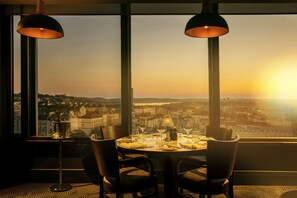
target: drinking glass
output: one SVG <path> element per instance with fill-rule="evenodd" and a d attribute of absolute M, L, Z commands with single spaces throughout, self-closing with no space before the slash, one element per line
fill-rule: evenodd
<path fill-rule="evenodd" d="M 131 131 L 131 135 L 132 141 L 138 141 L 139 139 L 139 130 L 137 129 L 135 129 Z"/>
<path fill-rule="evenodd" d="M 141 134 L 144 133 L 146 126 L 144 125 L 139 125 L 140 132 Z"/>
<path fill-rule="evenodd" d="M 158 139 L 161 138 L 162 140 L 162 137 L 159 133 L 158 131 L 157 133 L 153 133 L 152 135 L 155 139 L 155 142 L 158 143 Z"/>
<path fill-rule="evenodd" d="M 186 133 L 187 135 L 187 142 L 189 142 L 190 134 L 190 133 L 193 129 L 193 124 L 191 120 L 190 119 L 186 119 L 188 120 L 185 120 L 185 123 L 183 129 Z"/>
<path fill-rule="evenodd" d="M 161 139 L 162 142 L 163 140 L 163 136 L 166 131 L 166 128 L 162 126 L 158 126 L 157 130 Z"/>
<path fill-rule="evenodd" d="M 139 140 L 142 142 L 144 139 L 144 134 L 146 127 L 145 125 L 140 125 L 138 126 L 139 130 Z"/>
<path fill-rule="evenodd" d="M 192 133 L 192 139 L 194 143 L 198 143 L 200 140 L 200 132 L 197 128 L 197 130 L 193 130 Z"/>

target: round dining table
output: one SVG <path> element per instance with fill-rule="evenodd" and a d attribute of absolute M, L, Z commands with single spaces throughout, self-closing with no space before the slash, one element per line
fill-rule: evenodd
<path fill-rule="evenodd" d="M 189 155 L 205 155 L 207 147 L 207 141 L 212 138 L 202 136 L 189 136 L 182 134 L 177 134 L 177 140 L 165 140 L 158 134 L 138 134 L 117 139 L 117 145 L 118 149 L 124 152 L 135 153 L 141 153 L 160 160 L 163 169 L 164 175 L 164 196 L 167 198 L 172 198 L 177 197 L 177 190 L 174 184 L 176 178 L 177 166 L 178 161 L 182 156 Z"/>

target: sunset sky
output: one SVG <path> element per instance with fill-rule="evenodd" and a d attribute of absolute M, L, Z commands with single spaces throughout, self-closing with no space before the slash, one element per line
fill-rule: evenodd
<path fill-rule="evenodd" d="M 230 31 L 227 35 L 220 37 L 220 70 L 221 96 L 235 98 L 270 98 L 297 99 L 297 15 L 234 16 L 229 15 L 224 17 L 228 23 Z M 65 37 L 57 40 L 39 40 L 39 50 L 38 87 L 39 93 L 58 94 L 63 94 L 75 96 L 100 97 L 112 98 L 120 96 L 120 16 L 85 16 L 59 17 L 55 16 L 64 29 Z M 183 98 L 208 98 L 208 70 L 207 39 L 200 39 L 184 36 L 184 27 L 191 16 L 132 16 L 132 84 L 134 97 L 160 97 Z M 19 68 L 19 45 L 15 44 L 15 50 L 15 92 L 18 93 L 20 89 Z M 15 33 L 15 43 L 18 43 L 19 35 Z"/>

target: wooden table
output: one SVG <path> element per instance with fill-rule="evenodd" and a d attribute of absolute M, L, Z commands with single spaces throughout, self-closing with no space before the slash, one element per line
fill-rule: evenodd
<path fill-rule="evenodd" d="M 193 139 L 189 140 L 186 136 L 179 134 L 177 141 L 162 141 L 156 139 L 152 134 L 148 134 L 150 135 L 145 135 L 124 137 L 117 140 L 117 145 L 119 149 L 125 151 L 129 152 L 144 153 L 157 158 L 162 162 L 164 173 L 164 191 L 165 197 L 170 198 L 174 198 L 177 194 L 177 190 L 174 185 L 176 174 L 177 162 L 180 157 L 187 155 L 198 155 L 205 154 L 207 147 L 207 140 L 209 139 L 204 136 L 200 136 L 194 142 Z"/>

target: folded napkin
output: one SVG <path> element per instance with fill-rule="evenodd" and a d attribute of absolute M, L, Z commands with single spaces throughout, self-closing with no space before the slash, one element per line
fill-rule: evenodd
<path fill-rule="evenodd" d="M 203 141 L 214 140 L 214 138 L 213 137 L 209 137 L 204 136 L 200 137 L 200 140 Z"/>
<path fill-rule="evenodd" d="M 206 148 L 206 144 L 204 143 L 200 144 L 202 143 L 180 143 L 181 147 L 183 148 L 197 150 L 201 150 Z"/>
<path fill-rule="evenodd" d="M 118 141 L 116 142 L 121 143 L 132 143 L 133 141 L 131 137 L 124 137 L 116 140 Z"/>
<path fill-rule="evenodd" d="M 167 145 L 166 144 L 161 146 L 160 147 L 159 145 L 158 150 L 169 151 L 174 151 L 179 149 L 179 147 Z"/>
<path fill-rule="evenodd" d="M 159 150 L 170 151 L 172 151 L 177 150 L 181 148 L 177 143 L 178 142 L 171 141 L 173 142 L 164 142 L 159 144 L 158 147 Z"/>
<path fill-rule="evenodd" d="M 143 148 L 147 148 L 150 146 L 146 144 L 145 143 L 137 142 L 128 142 L 130 143 L 124 142 L 122 142 L 118 145 L 124 148 L 133 149 Z"/>

